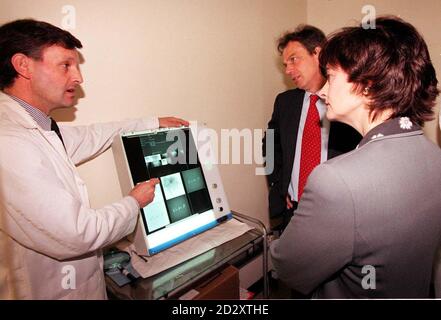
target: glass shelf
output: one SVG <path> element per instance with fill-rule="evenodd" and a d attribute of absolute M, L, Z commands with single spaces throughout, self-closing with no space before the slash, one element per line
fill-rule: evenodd
<path fill-rule="evenodd" d="M 122 287 L 120 287 L 106 275 L 106 283 L 109 299 L 130 299 L 143 300 L 166 299 L 179 291 L 189 288 L 199 280 L 223 268 L 226 264 L 231 264 L 239 267 L 257 255 L 261 253 L 266 242 L 264 239 L 264 233 L 257 229 L 253 229 L 240 236 L 178 265 L 148 278 L 140 278 L 133 282 Z"/>

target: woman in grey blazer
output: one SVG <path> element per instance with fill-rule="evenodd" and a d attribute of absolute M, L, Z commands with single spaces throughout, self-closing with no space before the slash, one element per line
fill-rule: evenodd
<path fill-rule="evenodd" d="M 433 109 L 438 93 L 436 76 L 425 41 L 413 26 L 396 17 L 376 18 L 374 29 L 366 29 L 362 26 L 345 28 L 332 36 L 321 52 L 320 61 L 328 80 L 321 92 L 327 103 L 327 118 L 351 125 L 364 137 L 356 150 L 333 159 L 317 167 L 310 176 L 298 208 L 282 236 L 271 243 L 272 261 L 279 278 L 292 288 L 305 294 L 313 293 L 316 298 L 414 298 L 429 297 L 433 260 L 441 238 L 441 198 L 438 191 L 441 184 L 441 150 L 424 136 L 421 127 L 425 121 L 433 118 Z"/>

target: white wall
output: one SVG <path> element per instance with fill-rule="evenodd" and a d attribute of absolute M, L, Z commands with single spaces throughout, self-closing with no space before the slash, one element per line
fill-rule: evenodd
<path fill-rule="evenodd" d="M 71 112 L 62 111 L 55 114 L 56 119 L 75 124 L 84 124 L 153 115 L 175 115 L 190 120 L 198 120 L 217 130 L 233 128 L 264 129 L 271 114 L 275 95 L 285 89 L 284 77 L 279 71 L 279 63 L 275 45 L 277 36 L 306 19 L 306 2 L 302 0 L 165 0 L 131 0 L 127 1 L 109 0 L 95 1 L 83 0 L 60 1 L 54 0 L 0 0 L 0 23 L 20 18 L 33 17 L 62 27 L 62 7 L 68 4 L 76 8 L 76 28 L 70 31 L 82 41 L 84 47 L 81 51 L 85 60 L 82 69 L 85 81 L 82 86 L 85 96 Z M 257 217 L 267 223 L 267 189 L 264 177 L 254 175 L 255 165 L 221 165 L 221 173 L 232 209 Z M 121 194 L 112 154 L 109 150 L 102 156 L 80 167 L 80 173 L 87 183 L 93 208 L 102 206 L 120 198 Z"/>

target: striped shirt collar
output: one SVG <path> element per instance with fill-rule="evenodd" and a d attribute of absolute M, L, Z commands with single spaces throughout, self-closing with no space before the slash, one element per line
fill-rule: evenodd
<path fill-rule="evenodd" d="M 7 95 L 10 97 L 14 100 L 29 113 L 29 114 L 42 129 L 46 131 L 51 131 L 51 118 L 45 114 L 45 113 L 29 104 L 21 99 L 12 95 Z"/>

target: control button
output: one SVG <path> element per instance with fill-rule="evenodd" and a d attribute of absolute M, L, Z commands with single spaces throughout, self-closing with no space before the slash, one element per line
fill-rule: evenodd
<path fill-rule="evenodd" d="M 215 183 L 212 185 L 213 189 L 216 189 L 217 188 L 217 184 Z"/>
<path fill-rule="evenodd" d="M 219 203 L 223 202 L 222 201 L 222 199 L 220 198 L 216 198 L 216 202 Z"/>
<path fill-rule="evenodd" d="M 223 211 L 223 207 L 219 207 L 219 212 L 222 212 Z"/>

